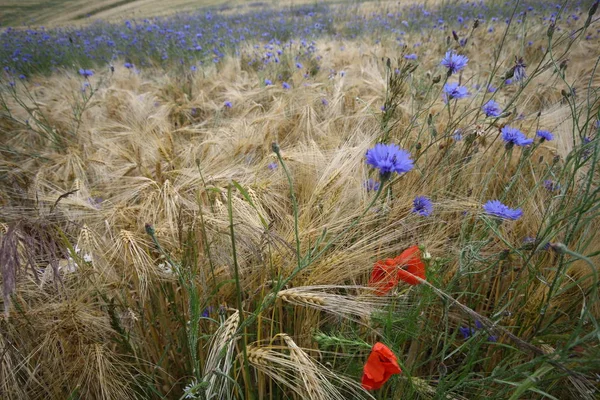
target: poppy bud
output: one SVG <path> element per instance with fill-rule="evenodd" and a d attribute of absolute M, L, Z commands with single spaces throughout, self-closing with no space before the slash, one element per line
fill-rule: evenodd
<path fill-rule="evenodd" d="M 272 147 L 272 151 L 277 154 L 279 154 L 280 150 L 280 146 L 275 142 L 273 142 L 271 146 Z"/>
<path fill-rule="evenodd" d="M 553 21 L 548 28 L 547 33 L 547 35 L 550 39 L 552 37 L 555 29 L 555 22 Z"/>
<path fill-rule="evenodd" d="M 598 8 L 600 1 L 596 0 L 594 3 L 591 7 L 589 11 L 588 16 L 591 17 L 595 14 Z"/>
<path fill-rule="evenodd" d="M 145 225 L 145 229 L 148 235 L 153 236 L 155 235 L 155 230 L 153 226 L 151 224 L 147 223 Z"/>

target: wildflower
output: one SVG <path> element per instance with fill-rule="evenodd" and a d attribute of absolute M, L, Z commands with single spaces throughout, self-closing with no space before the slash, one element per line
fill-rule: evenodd
<path fill-rule="evenodd" d="M 296 62 L 296 68 L 298 69 L 302 69 L 303 67 L 303 65 L 302 64 L 298 62 L 297 64 Z"/>
<path fill-rule="evenodd" d="M 537 136 L 540 137 L 540 142 L 549 141 L 553 140 L 554 137 L 552 133 L 548 131 L 544 130 L 538 130 L 536 133 Z"/>
<path fill-rule="evenodd" d="M 538 241 L 536 237 L 532 237 L 528 236 L 523 239 L 523 242 L 524 248 L 528 249 L 532 249 L 538 246 L 543 243 L 540 241 Z M 546 241 L 541 247 L 542 250 L 549 250 L 550 248 L 550 243 Z"/>
<path fill-rule="evenodd" d="M 374 191 L 378 191 L 380 187 L 380 182 L 377 181 L 371 178 L 370 178 L 363 183 L 363 188 L 364 186 L 367 191 L 367 192 Z"/>
<path fill-rule="evenodd" d="M 422 260 L 419 247 L 415 245 L 403 251 L 399 256 L 394 259 L 397 264 L 402 267 L 397 272 L 400 280 L 411 285 L 416 285 L 421 283 L 420 279 L 424 280 L 426 279 L 425 270 L 425 265 Z"/>
<path fill-rule="evenodd" d="M 460 328 L 459 326 L 459 332 L 464 336 L 462 337 L 466 340 L 475 334 L 476 330 L 473 328 L 469 327 L 465 327 L 461 326 Z"/>
<path fill-rule="evenodd" d="M 533 143 L 533 139 L 529 139 L 519 130 L 506 125 L 501 130 L 503 140 L 505 141 L 508 147 L 510 147 L 514 145 L 519 146 L 527 146 Z"/>
<path fill-rule="evenodd" d="M 520 81 L 524 80 L 526 78 L 526 74 L 525 70 L 526 66 L 522 58 L 517 58 L 519 59 L 516 59 L 515 65 L 513 68 L 513 75 L 515 80 Z"/>
<path fill-rule="evenodd" d="M 287 82 L 283 82 L 282 85 L 283 89 L 290 89 L 291 87 Z"/>
<path fill-rule="evenodd" d="M 202 313 L 202 317 L 207 318 L 211 315 L 209 314 L 214 311 L 214 307 L 210 306 L 208 306 L 208 307 L 204 309 Z"/>
<path fill-rule="evenodd" d="M 592 151 L 591 149 L 587 148 L 584 147 L 583 152 L 582 150 L 581 155 L 583 158 L 587 158 L 591 155 Z M 588 136 L 584 137 L 583 138 L 582 143 L 584 146 L 592 142 L 592 138 Z"/>
<path fill-rule="evenodd" d="M 79 74 L 85 78 L 87 79 L 88 78 L 94 75 L 94 72 L 91 70 L 83 69 L 79 69 Z"/>
<path fill-rule="evenodd" d="M 469 96 L 468 90 L 466 87 L 458 85 L 458 83 L 446 83 L 443 88 L 444 92 L 444 101 L 447 102 L 452 99 L 461 99 Z"/>
<path fill-rule="evenodd" d="M 278 166 L 277 162 L 272 162 L 267 165 L 267 168 L 270 170 L 275 170 Z"/>
<path fill-rule="evenodd" d="M 487 117 L 498 117 L 501 115 L 502 111 L 499 105 L 493 100 L 489 100 L 482 108 L 483 112 L 485 113 Z"/>
<path fill-rule="evenodd" d="M 126 69 L 130 69 L 134 68 L 134 65 L 132 63 L 126 62 L 125 61 L 124 66 Z"/>
<path fill-rule="evenodd" d="M 265 79 L 265 85 L 267 86 L 272 85 L 272 81 L 269 79 Z"/>
<path fill-rule="evenodd" d="M 413 53 L 414 54 L 405 55 L 404 58 L 408 60 L 417 60 L 417 55 Z"/>
<path fill-rule="evenodd" d="M 197 399 L 200 394 L 200 386 L 198 382 L 194 379 L 184 388 L 184 398 L 187 399 Z"/>
<path fill-rule="evenodd" d="M 430 199 L 424 196 L 417 196 L 413 201 L 413 207 L 412 212 L 426 217 L 431 215 L 433 208 L 432 203 Z"/>
<path fill-rule="evenodd" d="M 225 101 L 224 104 L 225 107 L 230 109 L 231 107 L 232 109 L 232 103 L 229 101 Z"/>
<path fill-rule="evenodd" d="M 491 200 L 482 205 L 486 213 L 503 219 L 518 220 L 523 214 L 521 209 L 512 209 L 507 206 L 503 204 L 498 200 Z"/>
<path fill-rule="evenodd" d="M 551 192 L 558 190 L 560 190 L 561 187 L 560 184 L 556 183 L 551 180 L 545 180 L 543 183 L 545 189 Z"/>
<path fill-rule="evenodd" d="M 398 267 L 394 259 L 386 259 L 381 261 L 377 261 L 374 265 L 369 282 L 369 286 L 373 286 L 377 288 L 376 294 L 381 295 L 385 295 L 399 283 L 398 272 Z"/>
<path fill-rule="evenodd" d="M 458 328 L 459 332 L 464 336 L 462 337 L 466 340 L 473 336 L 478 331 L 476 330 L 480 330 L 484 328 L 482 324 L 479 320 L 475 320 L 475 327 L 468 327 L 462 326 Z M 488 339 L 489 342 L 497 342 L 497 337 L 495 336 L 489 336 Z"/>
<path fill-rule="evenodd" d="M 368 150 L 366 154 L 366 163 L 378 169 L 382 178 L 388 178 L 391 173 L 395 172 L 399 174 L 407 172 L 413 169 L 413 162 L 410 158 L 410 153 L 400 148 L 395 144 L 385 145 L 387 144 L 377 143 L 374 148 Z"/>
<path fill-rule="evenodd" d="M 448 76 L 460 71 L 466 67 L 468 62 L 468 57 L 461 55 L 459 55 L 452 51 L 447 51 L 445 56 L 441 62 L 441 64 L 448 69 Z"/>
<path fill-rule="evenodd" d="M 371 352 L 364 367 L 361 383 L 363 388 L 367 390 L 375 390 L 381 388 L 393 374 L 399 374 L 402 372 L 397 362 L 397 359 L 394 353 L 385 345 L 383 343 L 377 342 L 372 348 Z"/>
<path fill-rule="evenodd" d="M 327 106 L 329 103 L 327 99 L 323 98 L 322 97 L 321 102 L 323 106 Z"/>
<path fill-rule="evenodd" d="M 398 284 L 400 280 L 411 285 L 416 285 L 421 283 L 420 279 L 425 279 L 425 265 L 421 259 L 419 246 L 414 245 L 405 250 L 398 256 L 392 259 L 386 259 L 375 263 L 369 282 L 369 286 L 373 286 L 377 288 L 376 294 L 381 295 L 386 294 Z"/>

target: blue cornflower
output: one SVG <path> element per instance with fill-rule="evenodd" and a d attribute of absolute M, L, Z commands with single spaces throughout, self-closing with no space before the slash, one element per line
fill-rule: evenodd
<path fill-rule="evenodd" d="M 277 162 L 272 162 L 267 165 L 267 168 L 270 170 L 275 170 L 278 166 Z"/>
<path fill-rule="evenodd" d="M 452 99 L 461 99 L 469 96 L 468 88 L 461 86 L 457 83 L 446 83 L 443 88 L 444 94 L 444 101 L 447 102 Z"/>
<path fill-rule="evenodd" d="M 454 133 L 453 138 L 456 141 L 461 141 L 463 138 L 463 130 L 459 128 L 460 129 L 456 129 Z"/>
<path fill-rule="evenodd" d="M 329 103 L 327 99 L 323 98 L 322 97 L 321 102 L 323 106 L 327 106 Z"/>
<path fill-rule="evenodd" d="M 224 104 L 225 107 L 228 108 L 232 108 L 232 103 L 229 101 L 225 101 Z"/>
<path fill-rule="evenodd" d="M 296 68 L 298 69 L 302 69 L 303 67 L 303 65 L 302 64 L 298 62 L 297 64 L 296 62 Z"/>
<path fill-rule="evenodd" d="M 430 216 L 433 210 L 433 205 L 431 201 L 428 197 L 422 196 L 417 196 L 413 201 L 413 207 L 412 212 L 420 215 L 425 217 Z"/>
<path fill-rule="evenodd" d="M 448 69 L 448 75 L 453 74 L 463 69 L 467 66 L 468 60 L 467 56 L 459 55 L 452 51 L 447 51 L 444 57 L 440 64 Z"/>
<path fill-rule="evenodd" d="M 558 190 L 560 190 L 561 187 L 559 183 L 555 183 L 554 181 L 550 180 L 546 180 L 543 182 L 544 188 L 550 192 L 552 192 Z"/>
<path fill-rule="evenodd" d="M 265 79 L 265 85 L 267 86 L 272 85 L 272 81 L 269 79 Z"/>
<path fill-rule="evenodd" d="M 524 80 L 526 77 L 526 73 L 525 71 L 526 65 L 521 57 L 516 60 L 515 66 L 513 68 L 513 75 L 515 80 L 520 81 Z"/>
<path fill-rule="evenodd" d="M 94 72 L 91 70 L 83 69 L 79 69 L 79 74 L 85 78 L 87 79 L 88 78 L 94 75 Z"/>
<path fill-rule="evenodd" d="M 484 327 L 482 323 L 478 320 L 475 321 L 475 328 L 462 326 L 458 329 L 461 334 L 462 334 L 464 339 L 466 340 L 473 336 L 478 331 L 476 330 L 480 330 L 484 329 Z M 488 339 L 489 342 L 497 342 L 497 337 L 495 336 L 489 336 Z"/>
<path fill-rule="evenodd" d="M 377 143 L 374 148 L 368 150 L 366 154 L 366 163 L 378 169 L 383 178 L 388 178 L 391 173 L 395 172 L 399 174 L 410 171 L 413 167 L 413 162 L 410 158 L 410 153 L 400 148 L 395 144 L 385 145 L 387 144 Z"/>
<path fill-rule="evenodd" d="M 515 145 L 520 146 L 527 146 L 533 143 L 533 139 L 529 139 L 519 130 L 506 125 L 501 129 L 502 137 L 508 147 Z"/>
<path fill-rule="evenodd" d="M 211 315 L 209 314 L 214 311 L 214 307 L 210 306 L 206 307 L 202 313 L 202 317 L 207 318 Z"/>
<path fill-rule="evenodd" d="M 405 55 L 404 58 L 410 60 L 417 60 L 417 55 L 413 53 L 414 54 Z"/>
<path fill-rule="evenodd" d="M 497 200 L 491 200 L 482 205 L 486 213 L 503 219 L 518 220 L 523 214 L 521 209 L 512 209 L 503 204 Z"/>
<path fill-rule="evenodd" d="M 374 191 L 378 191 L 380 187 L 380 182 L 377 181 L 371 178 L 370 178 L 363 183 L 363 187 L 368 191 L 366 192 Z"/>
<path fill-rule="evenodd" d="M 130 69 L 134 68 L 134 64 L 127 62 L 126 63 L 125 61 L 124 66 L 126 69 Z"/>
<path fill-rule="evenodd" d="M 291 87 L 287 82 L 283 82 L 282 85 L 283 89 L 290 89 Z"/>
<path fill-rule="evenodd" d="M 528 236 L 523 239 L 523 243 L 526 249 L 533 249 L 534 247 L 537 249 L 539 245 L 540 245 L 544 242 L 538 241 L 537 237 L 532 237 Z M 542 250 L 549 250 L 550 246 L 550 242 L 545 242 L 541 247 Z"/>
<path fill-rule="evenodd" d="M 483 112 L 485 113 L 487 117 L 498 117 L 501 115 L 502 111 L 498 103 L 497 103 L 493 100 L 489 100 L 482 108 Z"/>
<path fill-rule="evenodd" d="M 476 330 L 474 328 L 466 327 L 461 326 L 460 328 L 459 326 L 459 332 L 462 334 L 464 339 L 466 340 L 475 334 Z"/>
<path fill-rule="evenodd" d="M 541 142 L 554 140 L 553 139 L 554 137 L 552 133 L 548 131 L 544 130 L 538 130 L 536 133 L 537 136 L 541 138 Z"/>

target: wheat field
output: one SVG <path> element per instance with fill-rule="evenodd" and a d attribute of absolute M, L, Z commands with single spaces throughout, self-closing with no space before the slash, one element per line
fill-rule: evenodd
<path fill-rule="evenodd" d="M 295 4 L 278 9 L 268 3 L 242 8 L 201 8 L 189 1 L 168 6 L 187 13 L 167 17 L 167 3 L 138 1 L 104 9 L 93 16 L 110 20 L 101 24 L 74 21 L 89 10 L 75 3 L 59 16 L 39 14 L 35 17 L 63 27 L 4 30 L 0 36 L 3 72 L 0 78 L 0 261 L 3 313 L 0 322 L 0 397 L 7 399 L 481 399 L 597 399 L 600 382 L 600 305 L 598 301 L 600 101 L 598 2 L 547 4 L 448 2 L 408 5 L 382 1 L 333 4 Z M 379 261 L 393 259 L 415 245 L 426 274 L 411 284 L 397 279 L 383 292 L 374 276 Z M 401 370 L 374 391 L 360 383 L 377 341 L 391 349 Z M 377 143 L 397 146 L 408 153 L 414 166 L 400 174 L 386 172 L 367 157 Z M 463 65 L 448 67 L 447 54 L 469 57 Z M 488 202 L 495 199 L 514 212 L 490 211 Z M 501 107 L 497 113 L 487 110 L 491 98 Z M 525 136 L 508 138 L 511 127 Z M 129 9 L 140 13 L 124 22 Z"/>

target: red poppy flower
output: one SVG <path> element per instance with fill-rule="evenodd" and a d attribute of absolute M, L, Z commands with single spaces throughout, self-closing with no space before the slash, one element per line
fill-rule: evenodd
<path fill-rule="evenodd" d="M 377 342 L 372 348 L 371 352 L 364 367 L 362 379 L 362 387 L 367 390 L 376 390 L 383 386 L 392 375 L 401 373 L 402 372 L 397 362 L 397 359 L 394 353 L 385 345 L 379 342 Z"/>
<path fill-rule="evenodd" d="M 390 291 L 394 287 L 398 284 L 398 279 L 397 275 L 398 265 L 394 259 L 384 259 L 386 260 L 376 262 L 374 266 L 369 282 L 369 286 L 373 286 L 377 287 L 377 295 L 383 295 Z"/>
<path fill-rule="evenodd" d="M 419 247 L 415 245 L 405 250 L 398 256 L 393 259 L 386 259 L 375 263 L 369 282 L 369 285 L 377 288 L 377 295 L 384 295 L 397 285 L 401 280 L 411 285 L 416 285 L 421 282 L 415 277 L 425 279 L 425 265 L 421 259 Z"/>
<path fill-rule="evenodd" d="M 400 267 L 397 272 L 399 279 L 411 285 L 416 285 L 422 282 L 415 277 L 425 279 L 425 265 L 421 259 L 420 250 L 417 245 L 410 247 L 404 251 L 397 257 L 394 260 Z"/>

